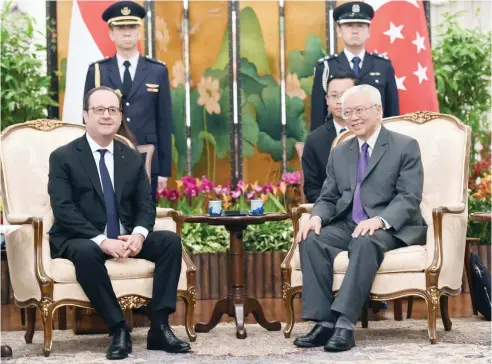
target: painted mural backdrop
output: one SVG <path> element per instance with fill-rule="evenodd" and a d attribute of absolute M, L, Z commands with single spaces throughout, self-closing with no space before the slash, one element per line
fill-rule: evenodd
<path fill-rule="evenodd" d="M 240 60 L 239 75 L 242 85 L 241 93 L 243 172 L 243 178 L 248 182 L 264 183 L 279 180 L 282 170 L 281 119 L 279 21 L 278 3 L 274 1 L 246 1 L 240 3 Z M 191 159 L 193 175 L 197 177 L 204 175 L 217 183 L 226 183 L 231 176 L 230 150 L 231 140 L 229 59 L 228 30 L 228 1 L 190 2 L 190 11 L 191 127 Z M 325 2 L 289 2 L 285 4 L 287 151 L 288 167 L 291 171 L 300 169 L 294 146 L 296 142 L 304 141 L 309 127 L 309 108 L 314 66 L 316 60 L 325 54 Z M 156 57 L 168 65 L 171 88 L 174 120 L 173 158 L 174 166 L 173 175 L 179 178 L 187 173 L 186 146 L 185 103 L 185 71 L 183 61 L 182 3 L 177 1 L 161 1 L 155 3 L 155 35 Z M 69 27 L 58 14 L 59 30 Z M 58 47 L 63 55 L 63 43 Z M 60 37 L 60 42 L 66 41 L 66 37 Z"/>

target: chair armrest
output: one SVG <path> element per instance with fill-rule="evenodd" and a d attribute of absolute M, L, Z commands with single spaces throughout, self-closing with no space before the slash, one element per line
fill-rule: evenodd
<path fill-rule="evenodd" d="M 182 228 L 184 221 L 184 216 L 182 212 L 181 211 L 177 211 L 171 208 L 159 208 L 159 206 L 156 210 L 156 225 L 158 225 L 157 220 L 164 219 L 171 219 L 175 222 L 176 226 L 175 231 L 177 234 L 181 236 Z"/>
<path fill-rule="evenodd" d="M 33 217 L 26 214 L 13 214 L 11 213 L 6 215 L 6 219 L 8 223 L 12 225 L 16 225 L 31 224 L 34 219 L 38 219 L 35 217 Z M 43 219 L 41 218 L 37 218 L 41 220 Z"/>
<path fill-rule="evenodd" d="M 6 218 L 7 222 L 11 224 L 22 225 L 22 227 L 11 233 L 6 236 L 7 256 L 11 273 L 12 282 L 16 299 L 22 301 L 31 298 L 40 298 L 41 290 L 46 294 L 51 288 L 52 280 L 46 272 L 43 262 L 43 218 L 20 214 L 7 214 Z"/>
<path fill-rule="evenodd" d="M 453 289 L 460 285 L 462 274 L 462 268 L 456 265 L 463 263 L 466 240 L 466 229 L 468 217 L 467 216 L 465 203 L 445 205 L 432 209 L 432 226 L 427 238 L 428 240 L 427 245 L 429 249 L 428 254 L 430 254 L 431 261 L 426 270 L 429 282 L 431 286 L 447 286 Z M 446 255 L 442 254 L 446 248 Z"/>
<path fill-rule="evenodd" d="M 293 208 L 291 214 L 291 219 L 294 226 L 294 237 L 293 242 L 286 256 L 281 264 L 281 270 L 291 270 L 291 261 L 294 255 L 297 245 L 295 238 L 299 229 L 299 221 L 301 217 L 304 213 L 311 213 L 313 208 L 314 204 L 300 204 L 297 208 Z"/>
<path fill-rule="evenodd" d="M 441 206 L 435 209 L 433 209 L 433 213 L 437 210 L 442 212 L 443 213 L 453 213 L 451 214 L 463 213 L 465 210 L 466 206 L 464 203 L 460 203 L 460 204 L 449 205 Z"/>

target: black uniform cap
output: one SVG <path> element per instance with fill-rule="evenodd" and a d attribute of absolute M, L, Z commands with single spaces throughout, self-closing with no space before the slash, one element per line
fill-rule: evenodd
<path fill-rule="evenodd" d="M 370 24 L 372 19 L 374 16 L 374 10 L 371 5 L 364 2 L 356 1 L 358 2 L 348 2 L 341 5 L 336 8 L 333 13 L 333 18 L 338 24 L 351 23 L 365 23 Z"/>
<path fill-rule="evenodd" d="M 104 11 L 102 15 L 102 19 L 110 25 L 116 26 L 123 25 L 140 25 L 142 19 L 146 16 L 146 12 L 144 8 L 140 5 L 132 1 L 121 1 L 111 5 Z"/>

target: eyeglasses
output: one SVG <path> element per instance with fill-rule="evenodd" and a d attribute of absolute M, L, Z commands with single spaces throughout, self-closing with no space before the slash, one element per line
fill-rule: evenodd
<path fill-rule="evenodd" d="M 97 107 L 89 108 L 89 110 L 93 110 L 94 113 L 99 115 L 103 115 L 107 109 L 110 115 L 116 115 L 120 113 L 122 111 L 117 107 L 107 107 L 99 106 Z"/>
<path fill-rule="evenodd" d="M 375 106 L 377 106 L 377 104 L 375 104 L 366 108 L 360 107 L 359 107 L 353 110 L 354 109 L 349 109 L 343 110 L 341 115 L 343 119 L 349 119 L 355 112 L 356 117 L 361 117 L 364 113 L 367 110 Z"/>
<path fill-rule="evenodd" d="M 331 95 L 327 95 L 327 98 L 335 101 L 340 99 L 343 94 L 329 94 Z"/>

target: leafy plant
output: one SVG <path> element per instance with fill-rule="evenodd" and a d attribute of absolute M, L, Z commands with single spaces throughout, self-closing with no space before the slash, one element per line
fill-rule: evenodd
<path fill-rule="evenodd" d="M 490 92 L 491 80 L 491 65 L 490 60 L 492 56 L 491 44 L 492 32 L 483 32 L 476 28 L 463 28 L 456 19 L 464 13 L 460 12 L 456 14 L 445 13 L 443 22 L 438 26 L 440 42 L 433 47 L 433 55 L 438 98 L 441 112 L 456 116 L 461 120 L 472 127 L 472 149 L 476 146 L 478 141 L 484 146 L 490 143 L 489 123 L 487 115 L 491 108 L 491 96 Z M 477 156 L 473 151 L 471 157 L 471 166 L 475 163 Z"/>
<path fill-rule="evenodd" d="M 1 77 L 1 130 L 11 125 L 29 120 L 46 117 L 48 106 L 56 106 L 57 104 L 52 98 L 49 90 L 51 76 L 46 75 L 42 60 L 38 56 L 38 52 L 46 51 L 46 47 L 42 44 L 35 41 L 34 37 L 38 33 L 34 28 L 35 23 L 34 18 L 26 14 L 12 13 L 12 2 L 8 1 L 3 4 L 1 19 L 1 67 L 0 71 Z"/>
<path fill-rule="evenodd" d="M 263 224 L 253 225 L 249 225 L 246 229 L 244 235 L 244 247 L 246 251 L 264 252 L 269 251 L 287 251 L 291 246 L 293 239 L 293 224 L 289 221 L 281 221 L 277 222 L 267 222 Z M 182 236 L 182 243 L 186 250 L 191 253 L 207 253 L 224 252 L 228 250 L 229 244 L 229 234 L 224 226 L 213 226 L 205 224 L 195 224 L 185 223 L 183 227 Z"/>
<path fill-rule="evenodd" d="M 246 251 L 266 252 L 267 251 L 288 251 L 288 250 L 292 244 L 293 238 L 293 225 L 291 221 L 285 220 L 287 221 L 271 222 L 255 225 L 249 225 L 245 231 L 244 236 L 244 246 Z"/>
<path fill-rule="evenodd" d="M 492 32 L 483 32 L 476 28 L 463 28 L 458 22 L 458 18 L 463 12 L 453 14 L 445 13 L 443 22 L 438 26 L 440 41 L 433 49 L 433 54 L 436 82 L 441 112 L 456 116 L 472 128 L 470 172 L 469 186 L 469 212 L 491 211 L 490 178 L 490 136 L 488 114 L 491 108 L 491 96 L 490 92 L 491 80 L 491 66 L 490 61 L 492 54 L 491 48 Z M 480 244 L 490 244 L 491 237 L 490 224 L 469 221 L 467 236 L 480 238 Z M 477 145 L 482 149 L 477 153 Z"/>

